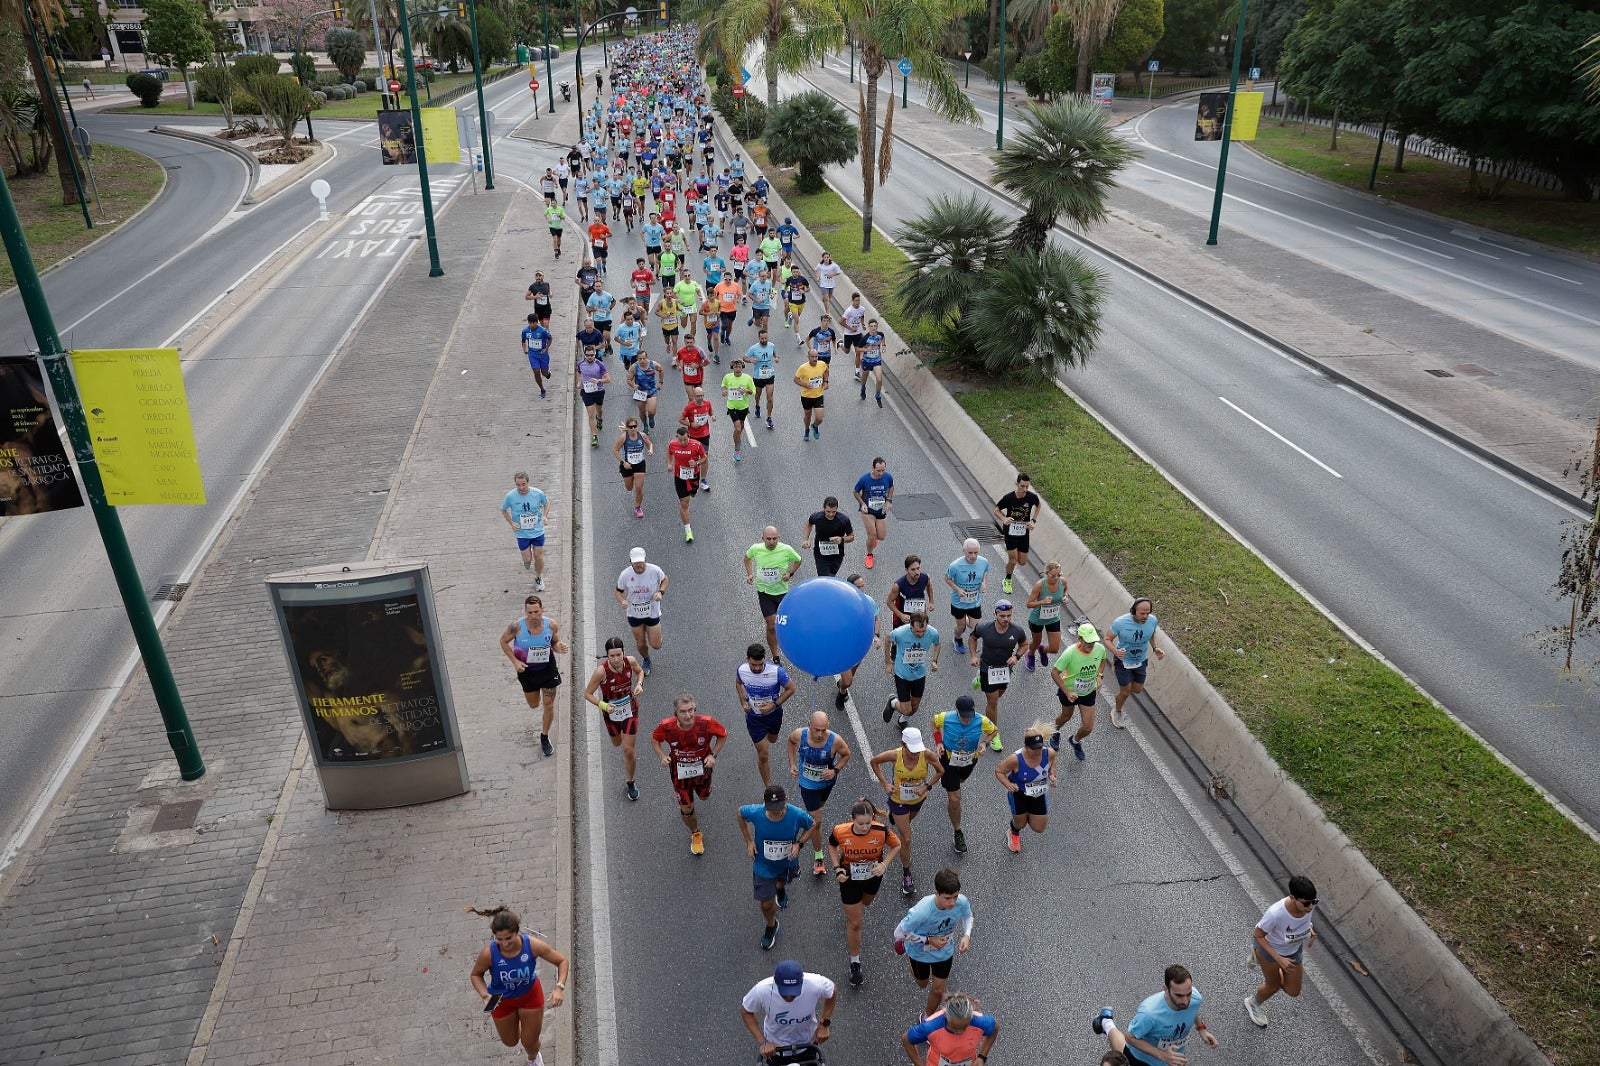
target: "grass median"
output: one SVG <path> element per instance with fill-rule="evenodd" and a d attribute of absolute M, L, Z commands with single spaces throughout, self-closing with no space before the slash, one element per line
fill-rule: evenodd
<path fill-rule="evenodd" d="M 1591 911 L 1600 899 L 1600 847 L 1396 672 L 1352 643 L 1321 613 L 1062 391 L 980 385 L 957 389 L 959 402 L 1125 586 L 1155 600 L 1163 625 L 1288 774 L 1312 796 L 1556 1063 L 1577 1065 L 1591 1060 L 1592 1034 L 1600 1028 L 1600 958 Z M 906 258 L 880 235 L 871 253 L 860 253 L 860 215 L 832 190 L 802 196 L 756 143 L 745 145 L 803 226 L 829 250 L 874 307 L 914 349 L 926 334 L 907 320 L 893 291 Z"/>

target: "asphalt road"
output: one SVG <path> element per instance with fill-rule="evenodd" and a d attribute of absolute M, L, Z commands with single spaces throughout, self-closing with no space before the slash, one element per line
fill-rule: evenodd
<path fill-rule="evenodd" d="M 860 571 L 880 601 L 906 553 L 917 552 L 936 573 L 960 552 L 956 523 L 987 514 L 927 426 L 903 421 L 893 400 L 885 411 L 858 397 L 845 370 L 828 395 L 824 439 L 801 442 L 792 334 L 781 341 L 776 429 L 752 426 L 744 463 L 734 466 L 725 418 L 712 447 L 712 491 L 694 502 L 695 543 L 684 545 L 660 447 L 649 465 L 644 521 L 636 520 L 608 450 L 630 405 L 617 388 L 609 389 L 601 449 L 579 449 L 585 588 L 570 685 L 582 686 L 603 638 L 627 633 L 611 590 L 632 546 L 641 544 L 670 576 L 661 650 L 641 701 L 645 732 L 669 713 L 672 697 L 686 690 L 731 730 L 711 798 L 700 805 L 708 852 L 693 858 L 666 776 L 640 737 L 639 802 L 625 797 L 619 755 L 604 740 L 597 712 L 589 712 L 582 731 L 587 771 L 578 788 L 580 875 L 596 888 L 588 910 L 611 943 L 611 960 L 578 959 L 577 965 L 612 970 L 613 1000 L 590 1006 L 600 1026 L 614 1025 L 625 1062 L 645 1048 L 665 1063 L 749 1059 L 754 1049 L 739 1020 L 738 1000 L 783 957 L 843 982 L 848 970 L 836 888 L 805 873 L 793 889 L 776 950 L 765 953 L 736 816 L 739 804 L 759 801 L 761 784 L 732 685 L 745 646 L 763 633 L 755 596 L 744 580 L 741 556 L 770 521 L 796 546 L 804 519 L 830 493 L 848 500 L 855 478 L 880 454 L 896 479 L 898 512 L 874 570 L 862 570 L 863 538 L 848 550 L 844 572 Z M 969 853 L 957 857 L 940 796 L 916 822 L 914 869 L 924 890 L 940 866 L 958 868 L 977 914 L 973 950 L 958 963 L 952 985 L 976 993 L 1005 1026 L 999 1046 L 1006 1061 L 1096 1061 L 1099 1053 L 1087 1019 L 1106 1003 L 1128 1018 L 1137 1000 L 1158 988 L 1164 965 L 1181 960 L 1193 970 L 1229 1062 L 1359 1063 L 1362 1040 L 1390 1047 L 1364 1015 L 1341 1016 L 1318 989 L 1280 1012 L 1266 1033 L 1251 1028 L 1239 1004 L 1252 982 L 1243 967 L 1248 929 L 1259 916 L 1258 883 L 1184 806 L 1199 800 L 1153 765 L 1133 731 L 1118 732 L 1102 721 L 1083 764 L 1066 761 L 1047 834 L 1028 838 L 1021 857 L 1006 851 L 1001 793 L 987 756 L 965 790 Z M 916 1020 L 922 999 L 888 939 L 905 906 L 891 886 L 868 913 L 864 954 L 869 984 L 860 993 L 843 987 L 829 1056 L 840 1063 L 903 1062 L 897 1035 Z M 878 713 L 890 687 L 875 649 L 856 680 L 855 717 L 835 715 L 834 726 L 858 752 L 824 813 L 836 825 L 858 794 L 883 795 L 869 780 L 864 756 L 895 744 Z M 1001 704 L 1003 735 L 1015 748 L 1021 724 L 1056 708 L 1048 674 L 1024 675 Z M 972 672 L 948 645 L 920 720 L 968 689 Z M 831 711 L 831 684 L 802 678 L 784 728 L 800 726 L 814 705 Z M 630 261 L 641 247 L 634 236 L 617 239 L 612 260 Z M 669 371 L 662 411 L 681 405 L 682 385 Z M 740 352 L 755 339 L 742 320 L 734 334 Z M 665 446 L 673 418 L 663 417 L 655 439 Z M 999 599 L 998 564 L 984 603 Z M 1330 986 L 1347 998 L 1341 975 Z"/>

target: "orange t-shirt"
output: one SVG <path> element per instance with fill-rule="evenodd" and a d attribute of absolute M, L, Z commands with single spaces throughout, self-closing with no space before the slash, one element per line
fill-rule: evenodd
<path fill-rule="evenodd" d="M 611 232 L 609 226 L 602 223 L 596 222 L 589 226 L 588 231 L 592 244 L 597 247 L 605 247 Z"/>
<path fill-rule="evenodd" d="M 718 299 L 720 310 L 725 313 L 730 313 L 737 310 L 741 290 L 738 284 L 729 280 L 724 280 L 715 287 L 714 291 Z"/>

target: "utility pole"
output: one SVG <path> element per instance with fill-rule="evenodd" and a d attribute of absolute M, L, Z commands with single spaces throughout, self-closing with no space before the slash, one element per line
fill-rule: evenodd
<path fill-rule="evenodd" d="M 466 0 L 470 21 L 472 54 L 480 122 L 480 131 L 484 164 L 485 180 L 485 191 L 493 191 L 494 185 L 490 139 L 481 72 L 481 59 L 478 38 L 478 26 L 476 16 L 476 0 Z"/>
<path fill-rule="evenodd" d="M 1234 118 L 1243 43 L 1249 0 L 1240 0 L 1240 9 L 1234 44 L 1234 51 L 1228 100 L 1226 106 L 1218 170 L 1207 245 L 1217 246 L 1221 210 L 1223 201 L 1226 170 Z"/>
<path fill-rule="evenodd" d="M 444 275 L 440 261 L 431 193 L 427 169 L 425 146 L 416 87 L 415 59 L 406 4 L 406 0 L 397 0 L 407 66 L 407 79 L 413 134 L 414 148 L 419 169 L 419 178 L 430 263 L 430 278 Z"/>

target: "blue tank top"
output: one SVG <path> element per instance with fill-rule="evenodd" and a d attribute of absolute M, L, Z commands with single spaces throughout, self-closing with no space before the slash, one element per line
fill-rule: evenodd
<path fill-rule="evenodd" d="M 552 665 L 552 632 L 548 618 L 543 621 L 542 633 L 536 635 L 529 631 L 525 615 L 519 622 L 517 635 L 514 641 L 514 646 L 520 653 L 518 657 L 535 669 L 542 669 Z"/>
<path fill-rule="evenodd" d="M 821 776 L 823 772 L 832 767 L 832 751 L 837 734 L 830 731 L 824 744 L 819 747 L 810 746 L 810 728 L 802 729 L 798 753 L 800 774 L 799 781 L 801 788 L 818 789 L 831 787 L 832 781 Z"/>
<path fill-rule="evenodd" d="M 653 368 L 655 364 L 651 362 L 647 367 L 646 360 L 642 359 L 636 364 L 634 371 L 635 387 L 646 392 L 654 392 L 657 388 L 656 374 Z"/>
<path fill-rule="evenodd" d="M 537 980 L 536 965 L 537 960 L 532 951 L 530 940 L 526 934 L 521 934 L 522 951 L 516 957 L 508 958 L 502 954 L 497 943 L 490 941 L 491 963 L 486 982 L 489 993 L 508 998 L 515 998 L 530 990 Z"/>
<path fill-rule="evenodd" d="M 1018 767 L 1007 776 L 1011 782 L 1018 785 L 1023 795 L 1044 796 L 1048 790 L 1048 781 L 1051 759 L 1051 751 L 1047 748 L 1043 750 L 1040 765 L 1036 768 L 1029 765 L 1024 756 L 1025 749 L 1016 750 Z"/>

